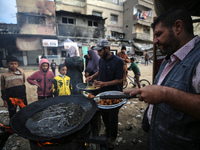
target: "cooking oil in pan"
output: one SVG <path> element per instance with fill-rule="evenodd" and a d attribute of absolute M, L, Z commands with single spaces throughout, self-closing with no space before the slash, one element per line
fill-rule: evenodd
<path fill-rule="evenodd" d="M 53 137 L 64 133 L 71 130 L 76 127 L 82 122 L 85 117 L 85 113 L 84 109 L 80 106 L 76 104 L 70 103 L 61 103 L 59 104 L 58 104 L 50 106 L 43 110 L 35 114 L 30 118 L 26 121 L 26 126 L 30 131 L 33 134 L 40 136 L 49 137 Z"/>

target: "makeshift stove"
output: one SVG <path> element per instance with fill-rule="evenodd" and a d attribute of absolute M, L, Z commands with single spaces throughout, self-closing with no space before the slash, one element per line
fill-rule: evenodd
<path fill-rule="evenodd" d="M 121 106 L 127 102 L 127 99 L 122 99 L 122 102 L 117 104 L 106 106 L 97 105 L 96 101 L 100 97 L 117 96 L 119 98 L 122 92 L 116 91 L 109 91 L 98 94 L 94 99 L 90 99 L 86 96 L 80 95 L 76 95 L 62 96 L 41 100 L 30 104 L 19 111 L 11 118 L 10 122 L 10 126 L 13 132 L 29 140 L 31 149 L 36 150 L 87 150 L 100 149 L 100 144 L 106 145 L 106 138 L 98 135 L 101 123 L 100 119 L 100 115 L 101 111 L 110 111 L 110 109 L 120 109 Z M 18 100 L 15 100 L 16 104 L 20 104 Z M 90 147 L 92 142 L 94 144 L 93 148 Z"/>
<path fill-rule="evenodd" d="M 98 136 L 98 134 L 94 125 L 94 120 L 96 123 L 96 120 L 98 116 L 94 116 L 91 121 L 78 131 L 68 136 L 60 138 L 61 139 L 56 139 L 48 141 L 38 141 L 30 140 L 30 144 L 31 150 L 72 150 L 85 150 L 89 149 L 92 150 L 96 150 L 98 146 L 100 149 L 100 144 L 105 145 L 106 143 L 106 137 L 102 136 Z"/>
<path fill-rule="evenodd" d="M 73 95 L 68 96 L 64 96 L 38 101 L 30 104 L 19 111 L 11 118 L 10 125 L 11 129 L 20 136 L 30 140 L 30 146 L 32 150 L 63 150 L 85 150 L 91 142 L 97 145 L 102 144 L 106 144 L 106 137 L 102 137 L 98 135 L 97 127 L 96 123 L 99 117 L 98 112 L 98 108 L 96 102 L 89 100 L 82 95 Z"/>

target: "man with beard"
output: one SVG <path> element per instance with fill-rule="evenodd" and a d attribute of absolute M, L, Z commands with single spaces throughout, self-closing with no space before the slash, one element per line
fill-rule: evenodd
<path fill-rule="evenodd" d="M 101 88 L 101 92 L 110 91 L 122 91 L 123 87 L 123 61 L 117 56 L 113 55 L 110 51 L 110 44 L 107 40 L 103 39 L 98 41 L 97 46 L 93 49 L 98 51 L 98 55 L 101 57 L 99 61 L 99 69 L 96 73 L 91 76 L 87 77 L 86 81 L 88 82 L 94 78 L 99 76 L 99 81 L 94 82 L 94 86 L 99 87 Z M 108 145 L 106 145 L 110 148 L 113 148 L 115 139 L 116 139 L 118 130 L 118 117 L 119 109 L 112 109 L 108 111 L 102 112 L 102 116 L 106 129 L 106 136 L 108 139 Z"/>
<path fill-rule="evenodd" d="M 124 91 L 124 93 L 132 95 L 139 94 L 139 100 L 149 104 L 143 118 L 143 129 L 149 133 L 148 140 L 148 149 L 174 149 L 178 150 L 187 149 L 200 149 L 200 93 L 200 39 L 198 36 L 194 36 L 193 29 L 192 19 L 189 13 L 185 8 L 179 7 L 173 7 L 157 18 L 152 25 L 154 32 L 154 44 L 156 44 L 162 53 L 166 54 L 165 60 L 162 63 L 158 73 L 154 81 L 154 85 L 147 86 L 140 89 L 132 89 Z"/>

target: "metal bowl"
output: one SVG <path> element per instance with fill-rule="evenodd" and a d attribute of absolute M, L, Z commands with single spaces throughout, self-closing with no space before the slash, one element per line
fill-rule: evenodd
<path fill-rule="evenodd" d="M 122 102 L 118 103 L 119 104 L 109 105 L 101 105 L 97 104 L 98 106 L 98 108 L 105 109 L 112 109 L 117 108 L 123 106 L 126 102 L 127 104 L 127 99 L 122 99 Z M 100 94 L 96 95 L 97 96 L 93 99 L 97 102 L 99 99 L 100 101 L 99 96 L 110 95 L 122 95 L 122 92 L 118 91 L 105 91 L 107 92 L 98 93 Z"/>
<path fill-rule="evenodd" d="M 89 93 L 93 93 L 99 91 L 100 89 L 101 88 L 88 89 L 87 86 L 92 86 L 92 83 L 86 84 L 88 83 L 80 83 L 76 85 L 77 89 L 81 91 L 85 91 Z"/>

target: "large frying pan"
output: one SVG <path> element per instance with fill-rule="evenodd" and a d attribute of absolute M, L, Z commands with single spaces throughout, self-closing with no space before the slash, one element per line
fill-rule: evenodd
<path fill-rule="evenodd" d="M 60 96 L 53 98 L 46 99 L 34 102 L 29 105 L 28 105 L 19 111 L 11 118 L 10 122 L 10 126 L 13 131 L 20 136 L 24 137 L 24 138 L 32 140 L 47 141 L 54 139 L 58 139 L 69 135 L 81 129 L 86 124 L 90 121 L 97 110 L 98 108 L 96 102 L 88 99 L 82 95 L 71 95 L 67 96 Z M 31 133 L 27 127 L 26 128 L 26 123 L 29 118 L 35 114 L 53 105 L 59 104 L 61 103 L 72 103 L 81 106 L 84 110 L 86 114 L 82 122 L 80 122 L 80 124 L 72 129 L 62 134 L 54 136 L 55 137 L 49 137 L 39 136 Z"/>

